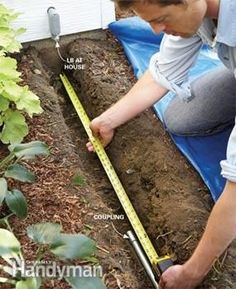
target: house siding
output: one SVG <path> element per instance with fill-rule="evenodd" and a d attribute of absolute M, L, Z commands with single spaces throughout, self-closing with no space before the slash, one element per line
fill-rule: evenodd
<path fill-rule="evenodd" d="M 23 27 L 27 29 L 25 33 L 18 37 L 19 41 L 25 42 L 49 38 L 50 36 L 48 21 L 47 9 L 51 6 L 55 7 L 60 16 L 61 28 L 61 35 L 65 35 L 102 28 L 106 28 L 109 23 L 115 20 L 114 4 L 109 0 L 72 0 L 68 1 L 62 0 L 32 0 L 34 1 L 26 0 L 2 0 L 1 2 L 8 7 L 22 13 L 15 22 L 14 26 L 18 28 Z"/>

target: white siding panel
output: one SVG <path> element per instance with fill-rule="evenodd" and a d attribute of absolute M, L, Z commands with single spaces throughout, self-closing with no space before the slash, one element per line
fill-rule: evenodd
<path fill-rule="evenodd" d="M 19 41 L 24 42 L 42 39 L 51 37 L 49 32 L 47 11 L 48 7 L 53 6 L 55 7 L 60 15 L 61 25 L 61 35 L 66 35 L 106 27 L 108 23 L 112 22 L 115 18 L 114 11 L 114 4 L 109 0 L 67 0 L 69 1 L 61 0 L 2 0 L 0 1 L 8 7 L 12 8 L 19 12 L 23 13 L 17 20 L 14 25 L 16 27 L 23 27 L 27 29 L 27 32 L 20 36 Z"/>
<path fill-rule="evenodd" d="M 114 21 L 115 21 L 115 14 L 114 3 L 112 1 L 108 0 L 101 0 L 101 6 L 102 14 L 101 12 L 102 20 L 102 27 L 103 29 L 107 28 L 108 24 Z"/>

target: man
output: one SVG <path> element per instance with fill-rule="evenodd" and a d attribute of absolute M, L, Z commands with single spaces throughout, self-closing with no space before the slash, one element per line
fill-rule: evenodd
<path fill-rule="evenodd" d="M 159 52 L 152 57 L 148 71 L 143 76 L 125 96 L 110 108 L 91 122 L 91 129 L 102 141 L 105 147 L 111 140 L 114 133 L 114 129 L 132 118 L 149 107 L 165 95 L 169 90 L 174 91 L 177 95 L 166 110 L 164 118 L 165 126 L 170 132 L 181 135 L 202 135 L 211 134 L 221 130 L 235 121 L 236 109 L 236 6 L 236 0 L 113 0 L 122 8 L 130 8 L 139 16 L 150 24 L 153 30 L 157 33 L 163 31 L 165 34 Z M 185 264 L 172 266 L 162 275 L 159 286 L 163 289 L 191 289 L 196 287 L 210 270 L 214 262 L 223 252 L 236 236 L 236 124 L 228 141 L 227 158 L 221 162 L 222 174 L 226 179 L 226 185 L 219 199 L 216 203 L 211 213 L 204 233 L 192 256 Z M 188 71 L 195 61 L 203 42 L 217 50 L 219 57 L 224 64 L 224 68 L 217 69 L 197 79 L 190 86 L 187 80 Z M 87 146 L 89 151 L 94 150 L 90 142 Z"/>

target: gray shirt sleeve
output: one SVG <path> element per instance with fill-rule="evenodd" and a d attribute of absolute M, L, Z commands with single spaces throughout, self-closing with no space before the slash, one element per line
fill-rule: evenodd
<path fill-rule="evenodd" d="M 188 73 L 190 68 L 192 67 L 196 60 L 200 51 L 202 44 L 202 40 L 197 34 L 190 38 L 182 38 L 178 36 L 164 35 L 161 44 L 159 52 L 153 55 L 150 61 L 149 69 L 154 79 L 162 86 L 182 97 L 185 101 L 189 101 L 191 98 L 190 88 L 188 80 Z"/>
<path fill-rule="evenodd" d="M 235 125 L 231 133 L 228 144 L 227 149 L 227 158 L 226 160 L 222 160 L 220 164 L 222 169 L 221 173 L 224 177 L 233 182 L 236 182 L 236 117 L 235 120 Z"/>

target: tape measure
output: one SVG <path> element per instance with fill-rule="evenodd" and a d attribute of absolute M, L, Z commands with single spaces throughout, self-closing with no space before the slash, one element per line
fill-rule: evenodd
<path fill-rule="evenodd" d="M 112 185 L 123 208 L 138 238 L 140 243 L 150 262 L 153 268 L 158 267 L 162 274 L 168 267 L 172 265 L 172 262 L 169 256 L 159 257 L 144 228 L 140 221 L 138 216 L 117 175 L 104 149 L 104 148 L 99 139 L 94 137 L 90 128 L 90 121 L 76 93 L 71 84 L 66 76 L 61 74 L 60 77 L 67 92 L 78 115 L 86 131 L 90 141 L 92 144 Z"/>

